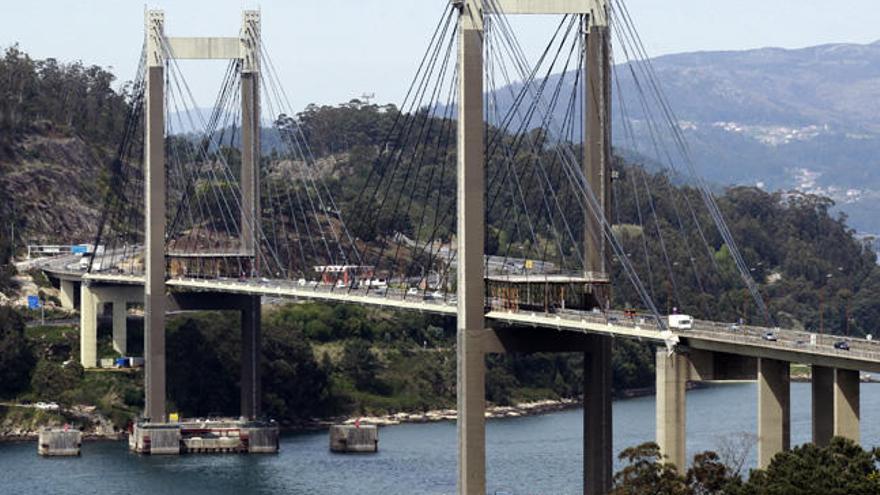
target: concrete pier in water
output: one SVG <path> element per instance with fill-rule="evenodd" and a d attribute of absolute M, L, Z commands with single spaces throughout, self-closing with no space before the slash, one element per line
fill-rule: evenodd
<path fill-rule="evenodd" d="M 329 436 L 330 440 L 330 449 L 332 452 L 345 453 L 373 453 L 378 451 L 378 428 L 374 425 L 364 425 L 360 426 L 350 425 L 335 425 L 330 428 Z"/>
<path fill-rule="evenodd" d="M 135 425 L 129 437 L 129 448 L 134 452 L 153 455 L 195 453 L 277 453 L 279 449 L 279 428 L 273 423 L 266 423 L 228 419 L 230 420 L 198 420 L 175 423 L 142 423 Z"/>
<path fill-rule="evenodd" d="M 46 428 L 39 431 L 38 438 L 38 454 L 44 456 L 79 456 L 81 452 L 81 446 L 82 434 L 79 430 L 75 430 L 54 428 Z"/>

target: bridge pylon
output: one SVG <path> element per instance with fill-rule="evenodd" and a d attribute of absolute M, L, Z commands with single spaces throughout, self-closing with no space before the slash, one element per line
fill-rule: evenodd
<path fill-rule="evenodd" d="M 144 342 L 145 364 L 145 419 L 155 423 L 163 423 L 166 419 L 165 317 L 166 307 L 166 177 L 165 144 L 165 65 L 169 59 L 201 59 L 239 60 L 241 81 L 242 139 L 240 251 L 251 260 L 249 268 L 253 276 L 259 269 L 260 176 L 259 172 L 260 152 L 260 12 L 251 10 L 243 11 L 241 33 L 235 37 L 166 37 L 165 32 L 165 16 L 161 10 L 148 10 L 145 15 L 146 58 L 145 129 L 145 243 Z M 259 391 L 260 296 L 246 296 L 250 298 L 242 313 L 242 417 L 253 419 L 259 415 L 260 400 Z"/>
<path fill-rule="evenodd" d="M 605 239 L 603 223 L 610 217 L 611 144 L 610 137 L 610 56 L 606 0 L 498 0 L 494 2 L 497 12 L 484 11 L 481 0 L 457 0 L 455 4 L 459 11 L 458 42 L 458 81 L 457 216 L 458 266 L 457 271 L 457 382 L 459 458 L 458 463 L 458 494 L 486 494 L 485 425 L 485 352 L 534 351 L 538 342 L 519 336 L 516 346 L 496 331 L 486 330 L 484 265 L 485 245 L 485 157 L 483 95 L 483 58 L 484 16 L 498 14 L 567 14 L 584 16 L 586 37 L 585 111 L 584 174 L 603 211 L 585 219 L 584 236 L 585 265 L 583 283 L 589 286 L 598 306 L 609 307 L 608 245 Z M 592 335 L 573 346 L 558 347 L 552 350 L 585 352 L 584 409 L 584 491 L 588 494 L 604 494 L 610 490 L 612 473 L 611 412 L 611 340 L 608 336 Z M 500 343 L 493 351 L 487 342 Z"/>

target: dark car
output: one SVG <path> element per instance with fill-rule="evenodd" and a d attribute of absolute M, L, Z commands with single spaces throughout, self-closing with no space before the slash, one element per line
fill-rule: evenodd
<path fill-rule="evenodd" d="M 842 340 L 834 343 L 833 345 L 835 349 L 849 351 L 850 349 L 849 343 L 846 341 Z"/>

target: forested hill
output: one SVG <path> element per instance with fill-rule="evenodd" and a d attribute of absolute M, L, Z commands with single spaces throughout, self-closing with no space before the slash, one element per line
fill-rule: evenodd
<path fill-rule="evenodd" d="M 880 329 L 880 273 L 874 253 L 856 238 L 844 215 L 832 213 L 833 200 L 808 193 L 770 193 L 758 188 L 741 186 L 726 189 L 717 201 L 774 319 L 781 325 L 852 334 L 876 332 Z M 676 308 L 714 320 L 735 321 L 740 318 L 756 323 L 766 323 L 746 290 L 732 258 L 713 223 L 697 189 L 677 185 L 664 173 L 648 173 L 641 165 L 617 159 L 615 166 L 621 176 L 614 183 L 615 228 L 633 265 L 661 312 Z M 397 112 L 394 107 L 362 104 L 356 101 L 337 106 L 311 106 L 298 116 L 318 157 L 334 156 L 334 172 L 327 174 L 343 211 L 350 211 L 362 183 L 358 176 L 366 175 L 383 148 L 383 140 Z M 521 233 L 511 230 L 504 218 L 511 213 L 503 209 L 489 212 L 490 233 L 487 241 L 489 253 L 502 253 L 504 240 L 513 243 L 513 252 L 525 242 Z M 640 303 L 619 265 L 615 263 L 615 296 L 620 306 Z M 404 233 L 412 237 L 420 208 L 415 206 L 412 218 L 395 223 Z M 450 166 L 448 159 L 443 164 L 428 163 L 418 172 L 426 178 L 435 174 L 431 167 Z M 454 143 L 449 143 L 446 157 L 454 153 Z M 441 184 L 437 187 L 454 188 L 452 184 Z M 702 232 L 694 226 L 699 222 Z"/>
<path fill-rule="evenodd" d="M 62 63 L 54 59 L 34 60 L 14 46 L 5 50 L 0 61 L 0 199 L 0 226 L 0 252 L 10 243 L 11 223 L 15 222 L 16 242 L 19 246 L 29 240 L 56 242 L 80 242 L 95 231 L 97 205 L 101 196 L 100 183 L 108 159 L 114 152 L 127 115 L 127 94 L 113 90 L 114 75 L 100 67 L 74 63 Z"/>
<path fill-rule="evenodd" d="M 7 226 L 14 213 L 21 239 L 40 234 L 73 237 L 93 232 L 104 175 L 126 119 L 128 95 L 112 90 L 113 75 L 97 67 L 34 60 L 12 47 L 0 62 L 0 187 L 5 200 L 0 203 L 2 229 L 0 249 L 9 243 Z M 718 201 L 754 278 L 779 323 L 817 329 L 821 321 L 827 331 L 870 333 L 880 321 L 880 277 L 873 255 L 854 238 L 845 218 L 829 214 L 834 202 L 816 195 L 769 193 L 755 188 L 739 187 L 726 190 Z M 663 173 L 648 175 L 641 166 L 618 159 L 613 219 L 628 256 L 661 312 L 675 307 L 713 319 L 761 321 L 755 304 L 750 302 L 731 257 L 712 224 L 696 190 L 674 185 Z M 388 150 L 384 141 L 399 115 L 394 105 L 372 105 L 354 101 L 336 106 L 309 106 L 296 116 L 344 217 L 355 218 L 360 190 L 380 154 Z M 505 223 L 511 212 L 497 207 L 489 212 L 488 250 L 492 253 L 525 251 L 528 246 L 524 234 Z M 428 177 L 442 177 L 434 187 L 454 191 L 454 138 L 440 143 L 441 149 L 418 170 L 417 188 L 430 187 Z M 417 204 L 429 196 L 415 195 L 411 218 L 380 222 L 384 237 L 400 233 L 416 239 L 415 226 L 426 206 L 430 218 L 454 207 L 453 197 L 433 205 Z M 639 303 L 616 263 L 615 295 L 620 305 Z M 583 225 L 574 207 L 570 224 Z M 389 183 L 392 189 L 409 187 L 397 179 Z M 550 234 L 539 229 L 536 235 L 546 244 Z M 451 224 L 440 237 L 451 241 Z M 552 153 L 553 143 L 545 143 L 545 153 Z M 268 153 L 264 161 L 277 159 Z"/>

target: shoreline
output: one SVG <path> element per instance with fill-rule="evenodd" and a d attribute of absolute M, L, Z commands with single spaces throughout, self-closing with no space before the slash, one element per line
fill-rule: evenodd
<path fill-rule="evenodd" d="M 370 416 L 340 416 L 279 425 L 281 432 L 290 434 L 311 432 L 328 429 L 335 424 L 353 424 L 357 421 L 364 425 L 391 426 L 405 424 L 434 423 L 446 421 L 455 421 L 457 417 L 457 410 L 449 408 L 432 410 L 421 412 L 401 412 Z M 574 409 L 582 406 L 582 398 L 561 398 L 522 402 L 507 406 L 488 405 L 485 415 L 486 419 L 503 419 L 535 416 Z M 123 430 L 110 433 L 83 432 L 83 442 L 106 442 L 125 441 L 128 433 Z M 0 444 L 28 442 L 34 441 L 38 435 L 38 431 L 11 432 L 14 428 L 0 434 Z M 626 389 L 616 392 L 612 400 L 624 400 L 655 395 L 655 387 L 648 387 Z M 687 390 L 704 388 L 730 382 L 704 382 L 688 381 Z M 810 376 L 791 376 L 791 382 L 811 382 Z M 863 377 L 862 383 L 879 383 L 872 377 Z M 753 382 L 755 380 L 744 380 L 735 383 Z"/>

